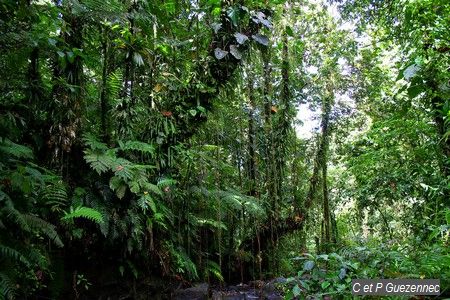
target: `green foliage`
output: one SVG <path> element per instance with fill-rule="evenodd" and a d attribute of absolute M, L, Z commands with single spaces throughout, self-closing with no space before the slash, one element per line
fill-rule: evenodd
<path fill-rule="evenodd" d="M 31 149 L 25 146 L 17 144 L 4 137 L 0 137 L 0 152 L 7 157 L 14 157 L 20 159 L 29 159 L 33 157 L 33 154 Z"/>
<path fill-rule="evenodd" d="M 206 277 L 212 276 L 221 282 L 225 281 L 224 280 L 223 275 L 222 275 L 220 266 L 215 262 L 210 260 L 208 260 L 206 265 L 205 272 Z"/>
<path fill-rule="evenodd" d="M 47 197 L 50 189 L 58 186 L 59 178 L 45 169 L 40 168 L 30 161 L 33 157 L 31 149 L 2 138 L 0 161 L 2 168 L 0 172 L 0 179 L 2 183 L 0 187 L 0 221 L 2 229 L 0 236 L 0 288 L 1 296 L 8 299 L 26 295 L 36 289 L 42 284 L 35 274 L 36 272 L 49 273 L 48 247 L 49 243 L 41 243 L 47 240 L 58 247 L 63 247 L 64 245 L 56 229 L 55 225 L 46 220 L 47 212 L 41 210 L 41 207 L 37 207 L 35 203 L 44 204 L 49 200 L 51 205 L 55 205 L 54 199 L 60 199 L 58 206 L 62 207 L 65 203 L 67 196 L 64 189 L 60 192 L 51 197 Z"/>
<path fill-rule="evenodd" d="M 340 297 L 351 297 L 351 279 L 400 278 L 440 278 L 442 286 L 446 286 L 450 279 L 450 272 L 447 266 L 450 261 L 450 253 L 446 246 L 437 244 L 428 246 L 411 245 L 415 242 L 410 240 L 410 244 L 406 247 L 382 244 L 339 249 L 339 253 L 312 255 L 306 253 L 302 256 L 294 259 L 304 263 L 302 268 L 298 271 L 297 276 L 288 278 L 286 285 L 290 290 L 286 295 L 286 299 L 292 299 L 296 296 L 300 299 L 307 299 L 313 297 L 331 296 L 336 295 Z"/>
<path fill-rule="evenodd" d="M 16 293 L 16 287 L 9 277 L 3 273 L 0 273 L 0 297 L 3 299 L 15 299 Z"/>
<path fill-rule="evenodd" d="M 70 211 L 65 213 L 65 215 L 60 219 L 66 221 L 72 220 L 76 218 L 83 218 L 91 221 L 96 223 L 96 224 L 100 225 L 104 222 L 103 215 L 98 211 L 92 208 L 79 206 L 74 209 L 71 207 Z"/>

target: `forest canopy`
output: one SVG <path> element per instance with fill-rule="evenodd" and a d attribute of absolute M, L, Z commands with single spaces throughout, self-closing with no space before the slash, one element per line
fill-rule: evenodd
<path fill-rule="evenodd" d="M 450 170 L 450 2 L 441 0 L 60 0 L 2 0 L 0 10 L 0 299 L 170 299 L 177 290 L 207 281 L 210 295 L 231 284 L 275 285 L 277 296 L 289 299 L 350 299 L 352 278 L 440 278 L 442 294 L 450 295 L 449 210 Z"/>

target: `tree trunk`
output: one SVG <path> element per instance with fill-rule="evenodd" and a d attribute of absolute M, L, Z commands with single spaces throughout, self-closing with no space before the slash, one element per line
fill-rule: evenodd
<path fill-rule="evenodd" d="M 102 73 L 102 82 L 100 98 L 101 110 L 101 129 L 104 142 L 109 142 L 109 134 L 107 117 L 108 111 L 107 87 L 108 65 L 108 38 L 107 29 L 102 28 L 102 36 L 103 34 L 101 45 L 102 43 L 102 54 L 103 58 Z"/>
<path fill-rule="evenodd" d="M 78 132 L 81 126 L 83 111 L 83 95 L 82 91 L 83 71 L 83 63 L 82 58 L 76 51 L 83 48 L 83 24 L 80 17 L 72 14 L 70 7 L 66 7 L 62 17 L 70 30 L 66 29 L 61 32 L 61 37 L 64 42 L 64 46 L 72 50 L 64 53 L 65 66 L 61 67 L 59 63 L 55 63 L 54 72 L 54 84 L 52 92 L 53 104 L 51 115 L 53 123 L 49 129 L 50 139 L 47 143 L 52 150 L 52 163 L 59 169 L 61 174 L 68 176 L 68 169 L 71 162 L 69 153 L 72 151 L 72 147 L 78 137 Z"/>
<path fill-rule="evenodd" d="M 255 143 L 255 139 L 254 141 L 256 135 L 254 123 L 254 113 L 255 103 L 253 85 L 253 76 L 251 76 L 251 70 L 249 70 L 248 83 L 248 95 L 249 99 L 248 120 L 248 172 L 249 176 L 250 184 L 249 194 L 252 196 L 256 196 L 256 172 Z"/>

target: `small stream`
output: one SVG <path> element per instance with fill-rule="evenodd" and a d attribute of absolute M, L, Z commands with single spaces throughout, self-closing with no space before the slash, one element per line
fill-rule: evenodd
<path fill-rule="evenodd" d="M 263 300 L 282 300 L 283 298 L 281 292 L 276 288 L 277 284 L 286 282 L 286 279 L 281 277 L 266 282 L 258 280 L 250 282 L 247 284 L 232 285 L 223 287 L 217 286 L 210 286 L 206 283 L 197 284 L 193 287 L 185 289 L 180 289 L 173 292 L 172 299 L 177 300 L 206 300 L 210 299 L 215 300 L 254 300 L 258 299 Z"/>

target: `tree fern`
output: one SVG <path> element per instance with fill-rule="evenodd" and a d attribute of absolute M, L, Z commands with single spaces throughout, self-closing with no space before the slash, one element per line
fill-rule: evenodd
<path fill-rule="evenodd" d="M 76 218 L 84 218 L 94 222 L 99 225 L 103 223 L 103 215 L 98 211 L 92 208 L 85 207 L 81 206 L 71 210 L 70 212 L 65 214 L 65 216 L 61 218 L 61 220 L 68 221 L 68 220 L 72 220 Z"/>

